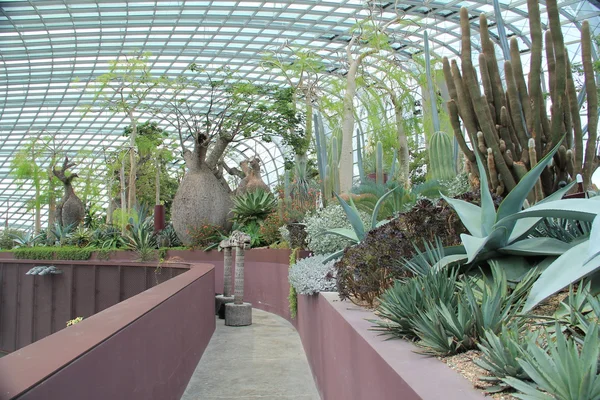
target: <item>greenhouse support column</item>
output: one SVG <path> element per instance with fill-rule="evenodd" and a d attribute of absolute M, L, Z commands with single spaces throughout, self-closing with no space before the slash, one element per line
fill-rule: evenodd
<path fill-rule="evenodd" d="M 222 249 L 224 254 L 224 287 L 223 294 L 215 296 L 215 312 L 221 320 L 225 318 L 225 304 L 234 302 L 234 298 L 231 293 L 232 258 L 232 245 L 230 239 L 225 239 L 220 242 L 219 249 Z"/>
<path fill-rule="evenodd" d="M 252 324 L 252 304 L 243 302 L 244 286 L 244 258 L 245 249 L 250 247 L 251 239 L 249 235 L 239 231 L 234 231 L 229 239 L 231 246 L 236 247 L 236 262 L 235 275 L 234 302 L 225 304 L 225 326 L 247 326 Z"/>

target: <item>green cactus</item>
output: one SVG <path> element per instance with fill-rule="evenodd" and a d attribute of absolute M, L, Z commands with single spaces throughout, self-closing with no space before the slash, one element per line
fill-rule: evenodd
<path fill-rule="evenodd" d="M 429 174 L 432 179 L 443 180 L 449 180 L 454 178 L 456 174 L 453 163 L 453 149 L 451 136 L 442 131 L 438 131 L 431 136 L 429 148 Z"/>
<path fill-rule="evenodd" d="M 392 180 L 394 179 L 396 174 L 397 164 L 398 161 L 397 156 L 398 154 L 397 149 L 394 149 L 393 152 L 392 164 L 391 165 L 388 177 L 388 181 Z"/>
<path fill-rule="evenodd" d="M 575 174 L 583 172 L 585 186 L 589 185 L 591 176 L 598 165 L 591 156 L 583 158 L 583 136 L 577 95 L 561 30 L 557 0 L 546 1 L 548 31 L 545 36 L 547 68 L 542 68 L 544 39 L 538 0 L 527 0 L 531 49 L 530 70 L 526 83 L 517 40 L 512 37 L 509 50 L 505 42 L 504 51 L 512 56 L 499 68 L 485 15 L 479 17 L 479 27 L 481 50 L 479 57 L 479 71 L 475 70 L 472 61 L 471 16 L 466 8 L 460 9 L 461 41 L 461 70 L 455 60 L 443 59 L 443 68 L 451 100 L 447 103 L 454 134 L 462 151 L 466 154 L 470 164 L 475 162 L 474 151 L 488 158 L 484 166 L 489 179 L 490 189 L 501 195 L 506 196 L 539 159 L 565 137 L 563 156 L 557 155 L 556 161 L 541 174 L 541 187 L 537 185 L 532 197 L 539 201 L 555 191 L 560 182 L 574 179 Z M 593 155 L 598 143 L 597 131 L 598 107 L 596 86 L 591 57 L 591 37 L 588 24 L 583 22 L 581 32 L 582 54 L 586 92 L 591 94 L 587 99 L 588 120 L 592 123 L 586 149 Z M 543 69 L 548 71 L 551 112 L 549 116 L 541 84 Z M 472 150 L 467 145 L 467 141 L 474 145 Z M 502 82 L 499 70 L 504 70 Z M 470 171 L 477 170 L 471 166 Z"/>
<path fill-rule="evenodd" d="M 330 197 L 326 197 L 326 177 L 327 155 L 327 150 L 325 146 L 325 139 L 323 123 L 320 114 L 314 113 L 313 115 L 315 140 L 317 156 L 317 162 L 319 173 L 321 180 L 320 184 L 321 188 L 321 192 L 323 197 L 323 205 L 325 206 L 327 201 Z"/>
<path fill-rule="evenodd" d="M 338 150 L 338 144 L 337 137 L 334 136 L 332 139 L 332 145 L 330 173 L 331 180 L 332 186 L 332 190 L 336 193 L 340 193 L 339 167 L 339 163 L 338 159 L 339 155 Z"/>
<path fill-rule="evenodd" d="M 324 185 L 323 197 L 324 201 L 331 199 L 333 196 L 332 190 L 331 173 L 330 171 L 331 169 L 329 165 L 325 165 L 325 175 L 323 179 L 323 187 Z"/>

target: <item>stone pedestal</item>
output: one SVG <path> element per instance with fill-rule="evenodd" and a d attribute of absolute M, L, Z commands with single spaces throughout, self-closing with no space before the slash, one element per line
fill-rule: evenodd
<path fill-rule="evenodd" d="M 229 303 L 233 303 L 235 297 L 231 296 L 218 295 L 216 296 L 215 297 L 215 315 L 219 315 L 219 319 L 224 319 L 225 308 L 225 304 Z"/>
<path fill-rule="evenodd" d="M 249 303 L 236 304 L 234 303 L 226 303 L 225 306 L 225 326 L 247 326 L 252 324 L 252 305 Z"/>

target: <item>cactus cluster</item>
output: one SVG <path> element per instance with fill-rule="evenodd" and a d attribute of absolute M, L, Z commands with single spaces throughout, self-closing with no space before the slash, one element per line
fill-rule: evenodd
<path fill-rule="evenodd" d="M 339 149 L 337 137 L 333 136 L 331 139 L 331 150 L 329 156 L 327 149 L 327 138 L 324 132 L 324 128 L 321 116 L 317 113 L 314 113 L 314 130 L 317 155 L 317 161 L 319 172 L 321 179 L 321 192 L 323 196 L 323 200 L 324 206 L 333 196 L 333 192 L 340 193 L 339 163 Z"/>
<path fill-rule="evenodd" d="M 478 168 L 473 168 L 477 152 L 484 163 L 491 190 L 503 196 L 513 189 L 521 178 L 555 145 L 563 142 L 551 166 L 544 170 L 539 183 L 529 197 L 529 201 L 538 201 L 557 190 L 561 184 L 575 179 L 576 174 L 582 173 L 586 188 L 590 185 L 592 173 L 598 166 L 598 158 L 596 154 L 598 107 L 597 94 L 591 58 L 591 37 L 587 21 L 583 22 L 581 32 L 583 64 L 587 97 L 588 127 L 589 134 L 585 154 L 578 99 L 560 26 L 556 0 L 546 1 L 549 29 L 545 34 L 545 43 L 552 115 L 547 114 L 546 102 L 542 90 L 542 46 L 543 38 L 538 0 L 527 0 L 531 36 L 531 54 L 530 71 L 527 82 L 524 74 L 517 40 L 513 37 L 510 42 L 510 59 L 504 62 L 505 86 L 502 82 L 494 45 L 491 40 L 485 15 L 481 15 L 479 19 L 482 52 L 478 56 L 481 83 L 472 62 L 470 18 L 467 8 L 461 8 L 460 17 L 462 41 L 460 67 L 455 60 L 443 59 L 443 68 L 451 99 L 447 104 L 455 137 L 470 166 L 469 170 L 475 179 Z M 461 120 L 466 132 L 461 130 Z M 472 145 L 472 150 L 467 144 L 468 140 Z"/>

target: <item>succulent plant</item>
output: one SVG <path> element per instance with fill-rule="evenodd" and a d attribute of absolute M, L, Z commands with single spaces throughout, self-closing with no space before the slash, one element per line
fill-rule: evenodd
<path fill-rule="evenodd" d="M 598 324 L 594 324 L 586 336 L 584 342 L 580 345 L 574 338 L 568 338 L 560 332 L 560 328 L 557 323 L 554 330 L 557 332 L 555 341 L 548 341 L 546 350 L 535 343 L 530 342 L 522 357 L 517 359 L 519 364 L 532 379 L 533 383 L 512 377 L 506 377 L 501 380 L 523 393 L 516 395 L 522 399 L 528 400 L 549 399 L 574 400 L 589 399 L 600 399 L 600 376 L 598 372 L 598 359 L 600 355 L 600 340 L 598 334 Z"/>
<path fill-rule="evenodd" d="M 242 224 L 247 224 L 251 222 L 259 222 L 265 219 L 277 206 L 277 201 L 272 193 L 257 189 L 257 190 L 240 195 L 233 198 L 234 207 L 231 209 L 234 216 L 233 220 Z"/>
<path fill-rule="evenodd" d="M 336 291 L 335 269 L 333 268 L 334 261 L 323 263 L 327 255 L 315 255 L 310 257 L 304 258 L 299 260 L 290 267 L 289 276 L 289 282 L 295 289 L 298 294 L 310 295 L 321 292 L 329 292 Z"/>

